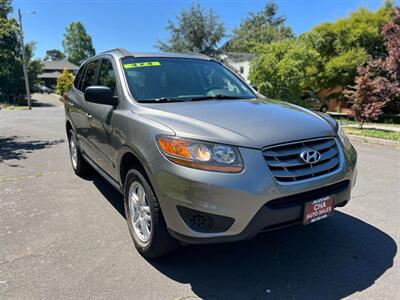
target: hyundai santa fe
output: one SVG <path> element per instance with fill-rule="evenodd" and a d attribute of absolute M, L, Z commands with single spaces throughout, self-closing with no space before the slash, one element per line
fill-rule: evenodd
<path fill-rule="evenodd" d="M 136 248 L 143 256 L 154 257 L 169 253 L 180 244 L 197 244 L 227 242 L 248 239 L 261 232 L 296 224 L 309 224 L 333 215 L 335 207 L 344 206 L 350 199 L 351 190 L 356 180 L 356 152 L 337 122 L 326 114 L 313 112 L 292 104 L 269 99 L 261 95 L 227 67 L 215 60 L 199 54 L 158 54 L 132 53 L 122 49 L 115 49 L 90 58 L 81 65 L 70 91 L 65 95 L 66 128 L 73 170 L 79 177 L 94 169 L 123 194 L 128 227 Z"/>

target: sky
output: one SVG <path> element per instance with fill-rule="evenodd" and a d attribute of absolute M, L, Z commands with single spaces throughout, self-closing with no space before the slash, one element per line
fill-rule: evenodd
<path fill-rule="evenodd" d="M 169 36 L 166 26 L 169 19 L 174 20 L 181 10 L 189 7 L 193 3 L 198 3 L 205 8 L 212 8 L 224 23 L 228 34 L 234 28 L 240 25 L 241 19 L 247 16 L 249 12 L 257 12 L 265 6 L 266 0 L 170 0 L 37 0 L 13 0 L 14 16 L 16 16 L 17 9 L 21 9 L 23 16 L 23 25 L 26 42 L 31 41 L 36 41 L 35 57 L 43 58 L 47 49 L 62 49 L 62 41 L 66 26 L 75 20 L 83 23 L 88 33 L 92 38 L 97 53 L 115 48 L 124 48 L 131 51 L 146 52 L 157 52 L 155 45 L 158 40 L 165 40 Z M 332 22 L 339 18 L 345 17 L 360 6 L 375 10 L 382 5 L 383 0 L 276 0 L 275 3 L 279 6 L 278 15 L 286 16 L 287 24 L 291 26 L 296 35 L 307 31 L 322 22 Z M 35 11 L 34 15 L 29 13 Z"/>

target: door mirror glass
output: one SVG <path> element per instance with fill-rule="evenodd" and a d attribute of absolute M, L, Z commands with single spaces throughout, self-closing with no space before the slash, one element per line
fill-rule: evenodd
<path fill-rule="evenodd" d="M 118 102 L 117 98 L 113 96 L 113 92 L 109 87 L 103 86 L 91 86 L 87 87 L 84 93 L 85 101 L 95 103 L 99 104 L 115 106 Z"/>

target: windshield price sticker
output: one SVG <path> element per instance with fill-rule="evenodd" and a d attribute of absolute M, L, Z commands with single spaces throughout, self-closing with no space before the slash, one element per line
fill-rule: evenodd
<path fill-rule="evenodd" d="M 160 62 L 156 61 L 153 61 L 149 62 L 140 62 L 136 63 L 124 64 L 124 68 L 127 69 L 133 68 L 148 67 L 160 66 L 161 65 Z"/>

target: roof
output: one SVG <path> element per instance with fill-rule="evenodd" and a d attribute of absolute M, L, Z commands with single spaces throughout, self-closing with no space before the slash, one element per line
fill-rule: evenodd
<path fill-rule="evenodd" d="M 78 70 L 78 66 L 75 65 L 66 60 L 63 60 L 59 61 L 42 61 L 42 69 L 45 70 L 61 70 L 66 69 L 71 71 L 75 71 Z"/>
<path fill-rule="evenodd" d="M 57 71 L 53 72 L 45 72 L 41 74 L 38 75 L 38 78 L 42 79 L 53 78 L 58 78 L 63 74 L 60 72 Z"/>
<path fill-rule="evenodd" d="M 193 58 L 206 60 L 210 60 L 211 58 L 203 54 L 197 53 L 162 53 L 140 52 L 131 52 L 127 50 L 121 48 L 117 48 L 100 53 L 99 55 L 106 54 L 112 54 L 124 57 L 126 56 L 139 57 L 160 57 L 181 58 Z"/>

